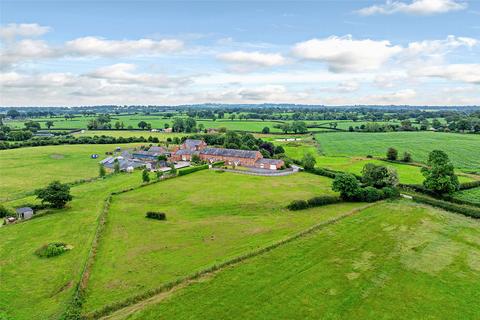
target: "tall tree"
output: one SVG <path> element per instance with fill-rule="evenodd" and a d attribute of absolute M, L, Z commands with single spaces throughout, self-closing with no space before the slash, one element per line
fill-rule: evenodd
<path fill-rule="evenodd" d="M 54 181 L 45 188 L 36 190 L 35 194 L 37 198 L 42 200 L 42 203 L 49 203 L 52 207 L 57 208 L 61 208 L 65 207 L 66 203 L 72 200 L 72 196 L 70 194 L 70 186 L 67 184 L 63 184 L 58 181 Z"/>
<path fill-rule="evenodd" d="M 422 168 L 422 172 L 425 177 L 423 184 L 426 188 L 439 195 L 447 193 L 448 195 L 459 189 L 459 182 L 457 177 L 454 172 L 454 167 L 446 153 L 440 150 L 433 150 L 429 155 L 428 161 L 427 163 L 428 167 Z"/>

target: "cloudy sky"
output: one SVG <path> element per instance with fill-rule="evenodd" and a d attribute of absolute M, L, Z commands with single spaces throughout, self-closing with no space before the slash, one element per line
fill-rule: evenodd
<path fill-rule="evenodd" d="M 0 6 L 0 106 L 38 106 L 118 104 L 178 104 L 212 102 L 217 103 L 300 103 L 334 105 L 349 104 L 480 105 L 480 0 L 284 1 L 167 1 L 42 1 L 2 0 Z"/>

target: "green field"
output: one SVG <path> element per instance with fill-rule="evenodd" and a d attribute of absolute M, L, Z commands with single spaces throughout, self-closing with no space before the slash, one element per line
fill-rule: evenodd
<path fill-rule="evenodd" d="M 454 197 L 458 199 L 472 202 L 480 205 L 480 186 L 479 188 L 475 188 L 467 190 L 456 192 L 454 195 Z"/>
<path fill-rule="evenodd" d="M 82 133 L 75 133 L 72 135 L 76 137 L 89 136 L 108 136 L 117 138 L 122 137 L 126 138 L 135 137 L 142 137 L 147 138 L 151 136 L 156 137 L 161 141 L 166 141 L 168 137 L 172 139 L 176 137 L 181 138 L 190 134 L 186 133 L 173 133 L 157 132 L 134 130 L 87 130 Z"/>
<path fill-rule="evenodd" d="M 92 272 L 88 289 L 85 310 L 90 311 L 100 308 L 104 305 L 121 300 L 217 263 L 266 245 L 319 222 L 339 215 L 363 204 L 357 203 L 346 203 L 292 213 L 284 208 L 293 199 L 307 199 L 316 195 L 331 194 L 331 179 L 303 173 L 281 177 L 262 177 L 210 171 L 203 171 L 194 174 L 170 180 L 115 197 L 111 207 L 107 224 Z M 145 211 L 166 211 L 167 222 L 154 221 L 145 218 Z"/>
<path fill-rule="evenodd" d="M 406 150 L 412 154 L 414 161 L 418 161 L 425 162 L 428 157 L 429 152 L 435 149 L 440 149 L 446 152 L 456 167 L 463 170 L 472 170 L 476 171 L 480 170 L 480 158 L 479 154 L 480 146 L 480 135 L 457 134 L 451 133 L 421 132 L 403 132 L 381 133 L 347 133 L 339 132 L 337 133 L 316 134 L 315 137 L 320 146 L 320 149 L 323 154 L 329 156 L 364 156 L 368 155 L 377 156 L 385 156 L 386 152 L 389 147 L 395 147 L 399 152 L 400 157 Z"/>
<path fill-rule="evenodd" d="M 105 152 L 114 150 L 117 146 L 124 147 L 131 147 L 141 145 L 139 144 L 111 145 L 107 144 L 103 145 L 97 145 L 88 144 L 84 145 L 66 145 L 54 146 L 32 147 L 0 151 L 0 201 L 3 201 L 21 196 L 28 192 L 44 186 L 54 180 L 59 180 L 63 182 L 72 182 L 79 179 L 88 178 L 98 176 L 98 162 L 105 157 Z M 91 154 L 99 154 L 99 159 L 90 159 Z"/>
<path fill-rule="evenodd" d="M 159 304 L 138 306 L 138 312 L 127 319 L 397 319 L 477 319 L 480 312 L 478 285 L 480 281 L 480 249 L 479 222 L 453 214 L 404 201 L 377 205 L 325 228 L 314 234 L 227 269 L 165 296 Z M 119 314 L 115 319 L 124 319 L 128 314 Z"/>
<path fill-rule="evenodd" d="M 97 219 L 102 208 L 104 199 L 110 192 L 141 184 L 140 173 L 117 175 L 98 181 L 77 186 L 72 188 L 73 199 L 66 209 L 57 210 L 51 214 L 19 224 L 0 227 L 0 277 L 1 281 L 0 290 L 0 310 L 4 310 L 13 319 L 56 319 L 63 311 L 72 294 L 86 260 L 94 234 Z M 72 250 L 60 256 L 48 259 L 43 259 L 36 256 L 33 252 L 45 244 L 57 241 L 64 242 L 73 246 Z M 16 200 L 7 204 L 11 206 L 17 206 L 26 203 L 36 202 L 32 197 Z"/>

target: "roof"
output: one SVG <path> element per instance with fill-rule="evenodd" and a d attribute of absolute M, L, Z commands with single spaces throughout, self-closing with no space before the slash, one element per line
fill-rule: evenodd
<path fill-rule="evenodd" d="M 283 160 L 275 159 L 261 158 L 256 161 L 256 163 L 263 164 L 276 165 L 284 163 L 284 161 Z"/>
<path fill-rule="evenodd" d="M 33 209 L 29 207 L 20 207 L 22 208 L 17 208 L 16 211 L 18 213 L 24 213 L 28 212 L 33 211 Z"/>
<path fill-rule="evenodd" d="M 134 159 L 119 159 L 118 163 L 119 165 L 120 170 L 125 170 L 129 167 L 137 168 L 140 167 L 145 166 L 145 163 L 141 161 Z M 105 163 L 104 166 L 110 168 L 114 168 L 115 165 L 113 161 L 111 162 Z"/>
<path fill-rule="evenodd" d="M 190 155 L 194 153 L 195 151 L 188 149 L 180 149 L 175 152 L 175 155 Z"/>
<path fill-rule="evenodd" d="M 151 146 L 148 151 L 149 152 L 164 153 L 166 151 L 163 147 L 159 146 Z"/>
<path fill-rule="evenodd" d="M 203 143 L 204 143 L 203 140 L 186 139 L 184 143 L 187 148 L 194 148 L 199 145 Z"/>
<path fill-rule="evenodd" d="M 207 148 L 201 151 L 200 150 L 200 154 L 206 155 L 219 156 L 229 157 L 246 158 L 256 158 L 258 155 L 259 151 L 245 150 L 234 149 L 214 148 Z"/>

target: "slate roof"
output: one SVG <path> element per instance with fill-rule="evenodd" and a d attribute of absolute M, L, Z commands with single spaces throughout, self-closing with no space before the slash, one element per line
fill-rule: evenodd
<path fill-rule="evenodd" d="M 263 158 L 256 160 L 256 163 L 262 164 L 275 165 L 282 164 L 283 160 L 273 159 Z"/>
<path fill-rule="evenodd" d="M 202 140 L 186 139 L 184 143 L 187 149 L 188 148 L 195 148 L 199 145 L 203 143 L 203 141 Z"/>
<path fill-rule="evenodd" d="M 17 208 L 16 211 L 18 213 L 24 213 L 28 212 L 33 211 L 33 209 L 29 207 L 20 207 L 22 208 Z"/>
<path fill-rule="evenodd" d="M 159 146 L 151 146 L 148 151 L 148 152 L 163 153 L 166 151 L 163 147 Z"/>
<path fill-rule="evenodd" d="M 194 150 L 186 149 L 180 149 L 175 152 L 175 155 L 190 155 L 196 152 Z"/>
<path fill-rule="evenodd" d="M 253 158 L 253 159 L 257 157 L 258 151 L 246 150 L 233 149 L 215 148 L 205 148 L 204 150 L 200 151 L 200 154 L 204 155 L 221 156 L 227 157 L 248 158 Z"/>

